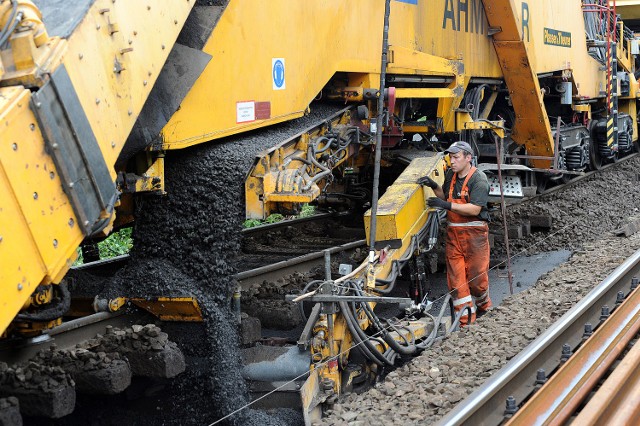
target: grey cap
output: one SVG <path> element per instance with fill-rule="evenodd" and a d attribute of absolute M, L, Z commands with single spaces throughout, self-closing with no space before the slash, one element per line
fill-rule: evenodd
<path fill-rule="evenodd" d="M 462 141 L 457 141 L 450 145 L 445 151 L 445 153 L 446 153 L 454 154 L 460 152 L 461 150 L 466 152 L 472 155 L 474 154 L 473 150 L 470 145 L 466 142 Z"/>

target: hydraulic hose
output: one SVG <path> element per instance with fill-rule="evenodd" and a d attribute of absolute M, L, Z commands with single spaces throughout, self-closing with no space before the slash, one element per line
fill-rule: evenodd
<path fill-rule="evenodd" d="M 372 345 L 368 337 L 362 331 L 358 325 L 353 323 L 354 319 L 351 314 L 346 302 L 339 302 L 339 305 L 343 313 L 348 328 L 353 338 L 356 342 L 357 346 L 366 358 L 380 366 L 388 365 L 392 365 L 375 347 L 371 347 Z"/>
<path fill-rule="evenodd" d="M 391 336 L 378 317 L 371 308 L 368 303 L 361 303 L 362 308 L 369 319 L 376 329 L 382 333 L 383 340 L 392 348 L 397 352 L 403 355 L 413 355 L 417 350 L 416 346 L 407 341 L 408 345 L 404 346 L 399 343 Z M 362 290 L 354 283 L 350 283 L 357 295 L 363 295 Z M 388 325 L 401 336 L 403 336 L 396 327 L 389 322 Z M 352 310 L 349 314 L 353 314 Z"/>
<path fill-rule="evenodd" d="M 14 22 L 17 14 L 18 5 L 16 0 L 10 0 L 12 7 L 11 15 L 7 21 L 6 20 L 5 26 L 0 32 L 0 48 L 2 46 L 13 32 L 22 18 L 19 19 Z"/>
<path fill-rule="evenodd" d="M 342 310 L 346 318 L 349 318 L 353 327 L 352 334 L 355 332 L 362 341 L 377 359 L 384 362 L 383 354 L 380 353 L 375 346 L 371 344 L 371 338 L 365 334 L 363 330 L 359 326 L 357 318 L 357 312 L 355 308 L 355 303 L 352 303 L 351 309 L 348 303 L 342 302 L 347 310 Z M 362 304 L 364 311 L 367 316 L 375 326 L 375 320 L 371 318 L 371 317 L 367 311 L 368 305 L 367 303 Z M 376 328 L 380 329 L 377 325 Z M 342 304 L 340 308 L 343 308 Z M 377 316 L 375 319 L 377 320 Z"/>
<path fill-rule="evenodd" d="M 305 186 L 302 190 L 305 191 L 309 190 L 313 184 L 331 173 L 331 170 L 324 166 L 316 160 L 315 156 L 316 152 L 314 146 L 314 144 L 310 144 L 308 148 L 308 158 L 314 166 L 318 167 L 322 171 L 316 174 Z M 326 144 L 328 148 L 331 144 Z"/>
<path fill-rule="evenodd" d="M 447 293 L 444 299 L 438 315 L 434 320 L 434 328 L 427 339 L 423 342 L 422 342 L 417 345 L 419 349 L 426 349 L 432 345 L 437 339 L 437 335 L 439 327 L 445 314 L 448 302 L 451 298 L 451 295 Z"/>
<path fill-rule="evenodd" d="M 385 352 L 383 356 L 390 362 L 393 364 L 395 364 L 395 360 L 397 359 L 398 355 L 399 354 L 392 349 L 393 348 L 388 348 Z"/>
<path fill-rule="evenodd" d="M 330 149 L 333 140 L 323 136 L 324 137 L 320 137 L 313 142 L 310 146 L 312 149 L 313 154 L 317 154 L 322 153 Z M 320 149 L 318 147 L 322 142 L 326 142 L 324 146 Z"/>
<path fill-rule="evenodd" d="M 383 333 L 383 338 L 387 344 L 397 352 L 403 355 L 411 355 L 415 354 L 418 350 L 416 346 L 411 344 L 406 346 L 402 345 L 393 338 L 390 333 L 386 332 L 387 333 Z M 395 327 L 390 325 L 398 334 L 402 336 L 402 335 Z"/>
<path fill-rule="evenodd" d="M 321 283 L 325 281 L 319 280 L 314 280 L 310 282 L 306 284 L 306 285 L 300 294 L 305 294 L 309 292 L 310 288 L 314 285 L 320 284 Z M 304 313 L 304 301 L 300 301 L 298 304 L 299 309 L 301 316 L 305 322 L 308 320 L 308 316 L 307 318 L 305 311 Z"/>
<path fill-rule="evenodd" d="M 459 326 L 460 320 L 463 315 L 465 315 L 465 311 L 470 318 L 472 314 L 471 308 L 470 306 L 466 306 L 460 311 L 455 315 L 454 319 L 450 328 L 448 329 L 447 334 L 451 333 L 452 332 Z"/>
<path fill-rule="evenodd" d="M 389 278 L 385 279 L 379 278 L 376 279 L 376 284 L 382 286 L 388 286 L 384 290 L 376 287 L 375 291 L 380 294 L 389 294 L 393 289 L 398 276 L 406 263 L 406 262 L 410 260 L 420 241 L 423 241 L 425 237 L 429 236 L 429 243 L 427 251 L 430 251 L 434 247 L 437 240 L 437 235 L 439 231 L 439 225 L 440 217 L 438 212 L 429 215 L 427 222 L 412 239 L 411 245 L 406 252 L 406 256 L 402 258 L 393 261 L 392 268 Z"/>

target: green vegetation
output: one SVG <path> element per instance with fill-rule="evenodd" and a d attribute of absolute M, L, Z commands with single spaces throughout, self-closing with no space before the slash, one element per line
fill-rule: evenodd
<path fill-rule="evenodd" d="M 262 221 L 258 219 L 248 219 L 244 221 L 243 226 L 245 228 L 251 228 L 262 225 Z"/>
<path fill-rule="evenodd" d="M 267 224 L 277 223 L 282 221 L 308 217 L 315 215 L 315 206 L 314 206 L 305 203 L 302 207 L 300 214 L 291 216 L 285 216 L 281 214 L 275 213 L 268 216 L 265 220 L 253 219 L 248 219 L 244 221 L 243 226 L 245 228 L 250 228 L 262 225 Z"/>
<path fill-rule="evenodd" d="M 129 227 L 130 228 L 124 228 L 114 233 L 98 244 L 101 259 L 107 259 L 128 253 L 133 246 L 132 232 L 133 228 Z"/>
<path fill-rule="evenodd" d="M 132 227 L 120 229 L 119 231 L 113 233 L 103 241 L 97 243 L 98 246 L 100 259 L 107 259 L 122 255 L 127 254 L 133 246 L 132 231 Z M 74 264 L 76 266 L 84 263 L 82 252 L 80 248 L 78 248 L 78 258 Z"/>
<path fill-rule="evenodd" d="M 300 218 L 303 218 L 313 216 L 315 213 L 315 206 L 310 205 L 305 203 L 302 207 L 301 212 L 299 215 Z"/>
<path fill-rule="evenodd" d="M 265 224 L 271 224 L 280 222 L 284 220 L 286 218 L 281 214 L 271 214 L 271 215 L 267 217 L 264 221 Z"/>

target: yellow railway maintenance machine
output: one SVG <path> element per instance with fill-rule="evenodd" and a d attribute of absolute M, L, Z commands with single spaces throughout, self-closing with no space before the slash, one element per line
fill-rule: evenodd
<path fill-rule="evenodd" d="M 368 183 L 376 129 L 382 128 L 383 166 L 392 165 L 394 151 L 444 150 L 453 140 L 465 139 L 474 146 L 482 164 L 494 164 L 499 157 L 516 197 L 523 189 L 597 168 L 637 148 L 637 39 L 618 17 L 618 12 L 635 19 L 636 2 L 582 0 L 391 0 L 385 90 L 380 92 L 381 52 L 386 1 L 358 0 L 236 0 L 209 2 L 174 0 L 158 4 L 148 0 L 34 1 L 52 17 L 43 26 L 40 10 L 27 0 L 1 0 L 0 11 L 0 335 L 10 328 L 31 333 L 53 325 L 13 319 L 54 299 L 64 299 L 64 287 L 57 286 L 75 258 L 76 249 L 85 237 L 102 233 L 132 220 L 131 198 L 140 191 L 163 192 L 164 153 L 302 117 L 316 99 L 342 102 L 346 108 L 326 123 L 259 155 L 245 182 L 247 218 L 263 219 L 277 211 L 296 211 L 302 202 L 342 204 Z M 381 294 L 374 284 L 397 276 L 397 262 L 412 252 L 427 221 L 423 190 L 410 180 L 424 172 L 442 169 L 440 156 L 416 156 L 380 201 L 378 237 L 389 243 L 390 262 L 365 280 L 367 292 Z M 327 332 L 315 334 L 314 362 L 326 362 L 349 345 L 350 334 L 367 327 L 363 304 L 349 319 L 325 314 Z M 317 369 L 320 379 L 337 394 L 343 389 L 344 362 Z M 505 133 L 502 145 L 494 143 L 494 130 L 499 122 Z M 373 112 L 383 97 L 386 112 L 380 121 Z M 483 165 L 492 180 L 496 166 Z M 496 179 L 491 193 L 500 193 Z"/>
<path fill-rule="evenodd" d="M 539 186 L 593 169 L 638 149 L 636 103 L 639 89 L 635 74 L 638 40 L 618 17 L 615 2 L 491 1 L 424 1 L 392 1 L 385 97 L 387 112 L 382 145 L 390 151 L 421 143 L 438 150 L 457 138 L 469 141 L 479 153 L 480 165 L 492 179 L 492 195 L 501 194 L 494 163 L 499 156 L 512 191 L 506 195 L 521 196 L 523 186 Z M 399 301 L 385 296 L 397 277 L 401 266 L 421 254 L 428 220 L 424 202 L 425 190 L 414 183 L 419 175 L 430 173 L 441 177 L 442 158 L 418 155 L 380 199 L 377 261 L 366 261 L 353 275 L 333 281 L 329 277 L 318 289 L 293 300 L 317 303 L 299 343 L 311 351 L 311 375 L 301 391 L 307 420 L 318 415 L 318 404 L 351 387 L 356 379 L 388 364 L 395 355 L 419 352 L 420 342 L 432 338 L 440 328 L 439 322 L 417 321 L 411 315 L 396 323 L 376 324 L 374 304 Z M 327 143 L 327 128 L 286 142 L 258 158 L 247 180 L 247 217 L 263 218 L 283 203 L 286 208 L 321 197 L 328 189 L 322 179 L 315 177 L 330 165 L 301 164 L 290 159 L 307 154 L 310 161 L 321 162 L 317 147 Z M 351 70 L 338 68 L 321 90 L 322 97 L 365 104 L 368 109 L 349 110 L 334 125 L 342 139 L 347 139 L 342 131 L 351 127 L 373 132 L 374 117 L 378 72 L 367 71 L 367 65 L 375 68 L 375 54 Z M 337 155 L 336 168 L 353 173 L 366 164 L 361 151 L 370 149 L 371 139 L 356 140 L 348 156 Z M 349 356 L 357 346 L 365 361 L 358 367 L 348 363 Z M 425 308 L 404 300 L 411 313 Z M 297 185 L 279 185 L 288 176 Z M 329 59 L 339 61 L 340 50 Z M 357 48 L 350 58 L 365 52 Z M 497 132 L 501 143 L 494 143 Z M 383 19 L 377 13 L 375 23 Z"/>

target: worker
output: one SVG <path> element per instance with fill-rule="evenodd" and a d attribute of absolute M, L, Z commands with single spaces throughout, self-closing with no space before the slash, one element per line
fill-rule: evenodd
<path fill-rule="evenodd" d="M 453 307 L 456 314 L 464 310 L 460 319 L 461 328 L 476 320 L 476 308 L 479 317 L 491 309 L 492 305 L 489 293 L 489 283 L 488 279 L 489 257 L 488 226 L 489 216 L 487 209 L 489 187 L 486 175 L 472 165 L 473 151 L 470 145 L 462 140 L 451 144 L 445 153 L 449 154 L 451 166 L 445 173 L 445 179 L 442 187 L 428 176 L 419 179 L 418 183 L 428 186 L 433 190 L 436 196 L 427 200 L 429 207 L 440 208 L 447 210 L 446 264 L 447 268 L 447 284 L 453 300 Z"/>

